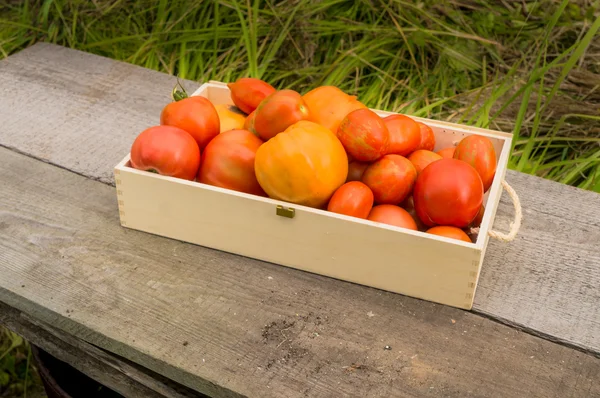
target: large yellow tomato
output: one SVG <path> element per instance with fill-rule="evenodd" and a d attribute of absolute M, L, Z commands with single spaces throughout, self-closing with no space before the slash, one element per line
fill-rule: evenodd
<path fill-rule="evenodd" d="M 256 153 L 255 162 L 255 172 L 258 182 L 269 197 L 311 207 L 324 208 L 332 195 L 346 181 L 348 170 L 348 159 L 345 151 L 339 139 L 328 129 L 316 123 L 304 120 L 296 123 L 260 146 Z"/>

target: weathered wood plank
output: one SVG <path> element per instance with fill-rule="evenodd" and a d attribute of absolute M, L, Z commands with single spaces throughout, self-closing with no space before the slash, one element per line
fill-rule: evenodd
<path fill-rule="evenodd" d="M 518 395 L 533 397 L 563 396 L 584 397 L 600 395 L 600 359 L 584 353 L 518 331 L 472 313 L 295 270 L 126 229 L 119 226 L 115 189 L 0 147 L 0 293 L 0 300 L 57 328 L 131 360 L 209 396 L 296 397 L 307 396 L 416 397 L 438 395 L 449 397 L 511 397 Z"/>
<path fill-rule="evenodd" d="M 43 322 L 36 320 L 25 314 L 5 304 L 0 301 L 0 323 L 58 359 L 69 364 L 91 378 L 129 398 L 172 398 L 201 397 L 198 393 L 176 383 L 127 360 L 106 352 L 86 342 L 76 338 Z"/>
<path fill-rule="evenodd" d="M 0 144 L 104 182 L 112 183 L 112 168 L 127 152 L 135 135 L 149 125 L 157 122 L 160 110 L 169 100 L 168 94 L 175 82 L 174 77 L 92 55 L 46 44 L 39 44 L 0 62 L 0 118 L 4 121 L 0 128 Z M 600 354 L 600 290 L 593 287 L 600 285 L 600 217 L 600 196 L 533 177 L 509 171 L 507 178 L 520 195 L 524 208 L 523 226 L 517 240 L 508 244 L 490 241 L 475 298 L 475 311 L 554 339 Z M 494 227 L 504 229 L 512 215 L 511 206 L 504 197 Z M 190 92 L 197 84 L 187 82 Z"/>

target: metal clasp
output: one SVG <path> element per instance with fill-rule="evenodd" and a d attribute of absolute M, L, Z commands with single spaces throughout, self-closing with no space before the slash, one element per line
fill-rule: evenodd
<path fill-rule="evenodd" d="M 294 218 L 295 214 L 295 209 L 293 208 L 286 208 L 280 205 L 277 205 L 276 210 L 276 214 L 283 217 L 290 218 Z"/>

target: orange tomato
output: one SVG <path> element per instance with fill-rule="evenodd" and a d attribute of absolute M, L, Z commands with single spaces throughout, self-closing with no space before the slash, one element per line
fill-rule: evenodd
<path fill-rule="evenodd" d="M 407 116 L 398 114 L 388 116 L 383 119 L 388 129 L 390 136 L 389 146 L 387 153 L 390 154 L 396 154 L 406 156 L 418 148 L 421 140 L 421 135 L 419 125 L 411 118 Z"/>
<path fill-rule="evenodd" d="M 362 182 L 366 184 L 373 192 L 376 204 L 398 204 L 404 200 L 411 192 L 417 176 L 417 171 L 411 162 L 403 156 L 392 154 L 388 154 L 367 167 L 362 176 Z"/>
<path fill-rule="evenodd" d="M 417 230 L 417 226 L 415 221 L 407 211 L 398 206 L 387 204 L 382 204 L 373 207 L 367 218 L 369 220 L 396 226 L 413 230 Z"/>
<path fill-rule="evenodd" d="M 471 238 L 461 229 L 456 227 L 450 226 L 438 226 L 430 228 L 425 232 L 436 235 L 464 241 L 467 242 L 472 243 Z"/>
<path fill-rule="evenodd" d="M 243 124 L 243 129 L 250 131 L 252 133 L 258 137 L 259 137 L 254 128 L 254 123 L 256 112 L 257 111 L 254 111 L 248 115 L 245 119 L 244 126 Z"/>
<path fill-rule="evenodd" d="M 455 226 L 463 229 L 470 224 L 480 210 L 483 200 L 483 185 L 481 179 L 475 169 L 465 162 L 455 159 L 442 159 L 432 163 L 421 172 L 417 178 L 414 188 L 413 197 L 416 212 L 425 225 L 432 227 L 438 225 Z"/>
<path fill-rule="evenodd" d="M 355 98 L 357 96 L 352 96 L 347 94 L 338 88 L 333 86 L 320 86 L 303 95 L 303 99 L 309 109 L 309 120 L 315 122 L 324 126 L 334 133 L 336 133 L 340 124 L 346 115 L 357 109 L 363 109 L 368 108 Z"/>
<path fill-rule="evenodd" d="M 256 152 L 263 142 L 247 130 L 238 129 L 224 132 L 212 140 L 204 150 L 198 173 L 197 180 L 202 183 L 256 195 L 266 196 L 255 176 L 254 165 Z"/>
<path fill-rule="evenodd" d="M 348 170 L 348 162 L 346 153 L 340 141 L 326 128 L 311 121 L 299 121 L 263 144 L 256 152 L 255 165 L 255 171 L 259 184 L 271 198 L 287 201 L 293 203 L 320 208 L 327 204 L 332 195 L 346 181 Z"/>
<path fill-rule="evenodd" d="M 418 150 L 408 155 L 408 160 L 413 164 L 416 169 L 418 174 L 420 174 L 422 170 L 430 164 L 438 160 L 442 159 L 442 156 L 434 152 L 427 150 Z"/>
<path fill-rule="evenodd" d="M 185 131 L 176 127 L 163 125 L 161 126 L 153 126 L 143 131 L 137 136 L 132 145 L 130 153 L 131 159 L 131 166 L 136 169 L 155 172 L 162 175 L 190 180 L 194 180 L 200 163 L 201 156 L 199 148 L 193 137 Z"/>
<path fill-rule="evenodd" d="M 227 104 L 220 104 L 215 106 L 215 110 L 216 109 L 219 116 L 220 124 L 220 133 L 231 130 L 238 129 L 243 129 L 246 117 L 246 116 L 240 109 L 235 106 Z"/>
<path fill-rule="evenodd" d="M 327 210 L 332 212 L 365 219 L 369 214 L 373 205 L 374 199 L 372 191 L 364 184 L 359 181 L 352 181 L 344 184 L 335 191 L 328 204 Z"/>
<path fill-rule="evenodd" d="M 245 113 L 249 114 L 254 111 L 265 98 L 276 91 L 276 89 L 268 83 L 259 79 L 253 78 L 239 78 L 236 82 L 227 84 L 231 92 L 231 97 L 235 105 Z"/>
<path fill-rule="evenodd" d="M 356 161 L 350 161 L 349 165 L 348 166 L 348 171 L 347 182 L 352 181 L 361 181 L 362 177 L 363 174 L 365 170 L 369 165 L 369 163 L 360 162 Z"/>
<path fill-rule="evenodd" d="M 389 132 L 382 118 L 368 108 L 351 111 L 342 121 L 337 131 L 337 135 L 347 152 L 355 159 L 359 161 L 366 162 L 377 160 L 387 152 L 389 143 Z"/>
<path fill-rule="evenodd" d="M 421 122 L 417 122 L 418 126 L 419 124 L 421 138 L 419 144 L 416 149 L 423 149 L 433 151 L 435 144 L 435 135 L 432 129 L 427 125 Z"/>
<path fill-rule="evenodd" d="M 454 147 L 448 147 L 435 152 L 443 158 L 453 158 L 454 153 L 456 148 Z"/>
<path fill-rule="evenodd" d="M 483 182 L 484 192 L 489 189 L 493 181 L 495 174 L 497 165 L 495 149 L 490 139 L 484 136 L 476 135 L 471 135 L 462 139 L 457 146 L 454 154 L 454 158 L 464 161 L 473 166 L 480 176 Z"/>
<path fill-rule="evenodd" d="M 206 98 L 199 96 L 192 96 L 167 104 L 163 109 L 160 116 L 160 124 L 177 127 L 189 133 L 196 141 L 201 151 L 203 150 L 210 141 L 220 133 L 220 122 L 218 113 L 214 105 Z"/>
<path fill-rule="evenodd" d="M 288 127 L 299 121 L 307 119 L 308 115 L 308 109 L 300 94 L 292 90 L 282 90 L 275 92 L 264 99 L 256 109 L 253 124 L 252 126 L 258 135 L 265 141 L 284 131 Z"/>

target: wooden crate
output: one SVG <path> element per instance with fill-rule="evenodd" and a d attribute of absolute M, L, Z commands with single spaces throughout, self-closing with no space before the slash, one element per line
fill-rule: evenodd
<path fill-rule="evenodd" d="M 496 149 L 498 165 L 494 181 L 484 198 L 485 213 L 476 243 L 469 243 L 333 213 L 277 200 L 247 194 L 190 181 L 168 177 L 131 168 L 128 154 L 114 169 L 121 224 L 126 227 L 348 281 L 465 309 L 471 308 L 488 240 L 488 231 L 493 223 L 500 197 L 511 145 L 511 134 L 415 117 L 432 128 L 436 137 L 436 150 L 455 144 L 464 136 L 478 134 L 490 137 Z M 215 104 L 232 103 L 229 90 L 225 84 L 212 81 L 202 85 L 193 95 L 205 96 Z M 294 218 L 280 216 L 281 210 L 294 209 Z M 373 110 L 380 115 L 385 117 L 393 112 Z"/>

